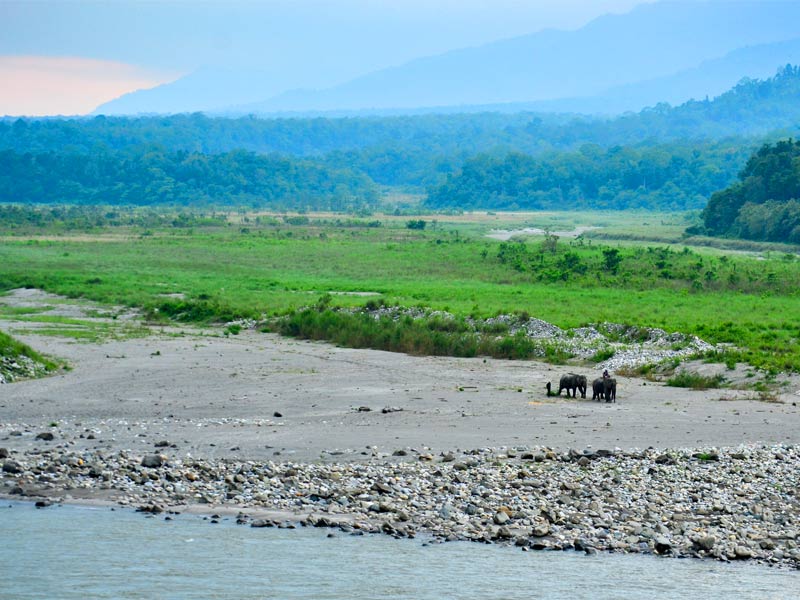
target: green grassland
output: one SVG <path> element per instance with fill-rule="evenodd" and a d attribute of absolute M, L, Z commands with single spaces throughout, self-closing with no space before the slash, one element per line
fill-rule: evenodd
<path fill-rule="evenodd" d="M 34 233 L 12 236 L 0 227 L 0 290 L 27 286 L 104 303 L 142 307 L 153 317 L 205 322 L 280 315 L 316 303 L 327 294 L 325 306 L 359 306 L 368 301 L 445 310 L 460 316 L 486 317 L 501 313 L 524 313 L 567 328 L 607 321 L 695 334 L 708 341 L 733 344 L 735 357 L 771 371 L 800 371 L 800 301 L 800 263 L 793 247 L 756 244 L 735 251 L 704 247 L 705 241 L 681 237 L 692 215 L 641 213 L 486 213 L 424 216 L 425 229 L 408 229 L 408 217 L 377 215 L 359 219 L 341 215 L 263 216 L 235 214 L 225 226 L 136 228 L 109 226 L 51 235 L 45 225 Z M 588 225 L 600 227 L 577 238 L 536 236 L 503 242 L 485 237 L 490 230 L 532 227 L 561 232 Z"/>

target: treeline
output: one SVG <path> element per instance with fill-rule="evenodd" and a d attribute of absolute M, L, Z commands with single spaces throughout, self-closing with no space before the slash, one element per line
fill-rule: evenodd
<path fill-rule="evenodd" d="M 716 139 L 729 136 L 756 135 L 787 128 L 795 129 L 800 119 L 800 68 L 787 65 L 767 80 L 743 80 L 734 88 L 712 100 L 690 101 L 676 107 L 664 104 L 614 118 L 595 118 L 573 115 L 540 114 L 528 112 L 513 113 L 443 114 L 325 118 L 285 118 L 263 119 L 252 116 L 233 119 L 209 117 L 200 113 L 149 117 L 91 117 L 75 119 L 0 119 L 0 148 L 39 153 L 50 151 L 81 153 L 116 150 L 139 153 L 154 146 L 167 150 L 219 154 L 240 148 L 254 152 L 319 157 L 334 152 L 355 152 L 367 149 L 391 149 L 400 153 L 421 151 L 430 156 L 452 156 L 461 153 L 474 154 L 494 149 L 513 150 L 533 154 L 555 149 L 574 150 L 584 143 L 593 143 L 608 147 L 679 140 Z"/>
<path fill-rule="evenodd" d="M 724 186 L 734 178 L 751 150 L 736 143 L 728 141 L 687 146 L 676 144 L 647 147 L 619 147 L 604 149 L 596 145 L 585 145 L 577 152 L 552 153 L 538 157 L 515 153 L 499 157 L 480 155 L 467 161 L 458 174 L 448 176 L 444 183 L 429 190 L 426 205 L 431 208 L 489 208 L 503 210 L 551 210 L 566 207 L 579 208 L 684 210 L 702 208 L 710 194 Z"/>
<path fill-rule="evenodd" d="M 297 208 L 346 210 L 377 202 L 376 186 L 430 192 L 429 207 L 476 208 L 579 208 L 583 207 L 676 209 L 702 207 L 711 193 L 732 183 L 752 150 L 761 144 L 796 134 L 800 118 L 800 68 L 788 66 L 766 81 L 746 80 L 714 100 L 691 101 L 675 108 L 665 104 L 613 118 L 525 113 L 495 113 L 336 118 L 226 119 L 196 114 L 159 117 L 99 117 L 80 119 L 0 119 L 0 201 L 102 203 L 106 204 L 215 203 L 264 206 L 279 210 Z"/>
<path fill-rule="evenodd" d="M 134 207 L 116 208 L 107 206 L 77 205 L 58 206 L 36 205 L 0 205 L 0 226 L 4 231 L 22 232 L 46 229 L 51 232 L 68 231 L 88 231 L 117 227 L 133 227 L 149 229 L 159 227 L 187 228 L 213 226 L 226 226 L 228 222 L 226 214 L 222 213 L 198 211 L 194 209 L 168 210 L 162 207 Z"/>
<path fill-rule="evenodd" d="M 712 195 L 702 214 L 703 226 L 690 228 L 689 232 L 776 242 L 800 243 L 800 142 L 789 139 L 772 145 L 766 144 L 750 157 L 739 176 L 739 181 L 727 188 Z"/>
<path fill-rule="evenodd" d="M 312 161 L 274 155 L 259 155 L 241 150 L 220 154 L 205 154 L 194 152 L 148 152 L 138 155 L 99 152 L 90 154 L 51 152 L 36 154 L 0 150 L 0 202 L 17 203 L 61 203 L 117 205 L 225 205 L 295 209 L 352 211 L 375 205 L 378 197 L 376 187 L 367 176 L 350 170 L 330 168 Z"/>

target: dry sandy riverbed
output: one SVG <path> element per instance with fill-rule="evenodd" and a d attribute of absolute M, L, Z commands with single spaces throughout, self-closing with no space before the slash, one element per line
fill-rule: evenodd
<path fill-rule="evenodd" d="M 76 342 L 61 336 L 14 333 L 36 325 L 7 318 L 0 321 L 0 327 L 41 352 L 67 360 L 73 369 L 55 376 L 0 386 L 0 445 L 19 452 L 66 442 L 73 449 L 128 449 L 137 453 L 151 452 L 158 441 L 168 441 L 173 456 L 339 462 L 407 449 L 436 454 L 450 450 L 510 446 L 546 446 L 561 450 L 572 448 L 660 448 L 736 446 L 745 443 L 792 444 L 800 441 L 800 410 L 795 387 L 787 388 L 776 403 L 758 402 L 752 393 L 733 390 L 690 391 L 632 378 L 620 378 L 617 404 L 596 403 L 588 399 L 546 398 L 544 385 L 569 369 L 535 362 L 410 356 L 377 351 L 340 348 L 249 331 L 225 338 L 219 329 L 154 328 L 147 337 L 90 343 Z M 79 315 L 93 308 L 89 303 L 76 304 L 35 290 L 21 290 L 0 298 L 2 303 L 18 306 L 51 306 L 49 314 Z M 52 443 L 35 439 L 43 430 L 55 433 Z M 591 369 L 573 368 L 575 372 L 596 376 Z"/>

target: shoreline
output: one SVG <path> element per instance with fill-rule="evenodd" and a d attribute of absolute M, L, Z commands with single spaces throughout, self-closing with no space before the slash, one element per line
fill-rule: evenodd
<path fill-rule="evenodd" d="M 617 403 L 545 395 L 545 384 L 569 370 L 589 377 L 598 375 L 590 366 L 559 367 L 538 362 L 411 356 L 371 350 L 341 348 L 244 330 L 239 335 L 222 336 L 219 329 L 147 327 L 148 335 L 81 343 L 64 336 L 23 331 L 17 337 L 41 353 L 66 359 L 73 368 L 48 378 L 20 381 L 0 386 L 0 498 L 127 506 L 144 510 L 246 515 L 242 520 L 255 526 L 280 526 L 288 522 L 405 537 L 429 534 L 433 539 L 501 543 L 529 550 L 570 549 L 738 560 L 791 568 L 800 568 L 800 378 L 792 376 L 770 402 L 738 389 L 693 391 L 639 378 L 619 376 Z M 116 320 L 101 316 L 98 305 L 23 289 L 1 301 L 61 317 L 98 319 L 108 324 L 138 322 L 137 315 L 125 312 Z M 0 326 L 11 333 L 31 325 L 4 318 Z"/>
<path fill-rule="evenodd" d="M 425 455 L 351 463 L 307 463 L 182 459 L 159 454 L 137 455 L 125 451 L 73 453 L 56 449 L 19 454 L 4 459 L 0 495 L 8 499 L 127 507 L 154 514 L 176 512 L 203 515 L 237 516 L 237 523 L 258 527 L 287 527 L 287 523 L 339 529 L 344 532 L 383 533 L 399 538 L 427 535 L 436 541 L 468 541 L 512 545 L 527 550 L 566 550 L 649 554 L 730 561 L 740 560 L 800 570 L 800 448 L 779 445 L 695 450 L 593 451 L 559 453 L 547 448 L 487 448 L 438 456 Z"/>

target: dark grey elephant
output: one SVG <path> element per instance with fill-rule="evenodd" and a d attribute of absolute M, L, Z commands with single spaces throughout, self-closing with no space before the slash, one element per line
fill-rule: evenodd
<path fill-rule="evenodd" d="M 560 395 L 562 390 L 566 389 L 568 398 L 570 395 L 570 390 L 572 390 L 572 396 L 570 397 L 577 398 L 577 392 L 579 389 L 582 398 L 586 398 L 587 382 L 587 378 L 584 376 L 571 373 L 570 374 L 564 375 L 560 378 L 559 389 L 556 395 Z"/>
<path fill-rule="evenodd" d="M 605 399 L 608 402 L 616 402 L 616 391 L 617 383 L 616 378 L 606 377 L 596 379 L 592 382 L 593 392 L 592 400 L 601 400 Z"/>

